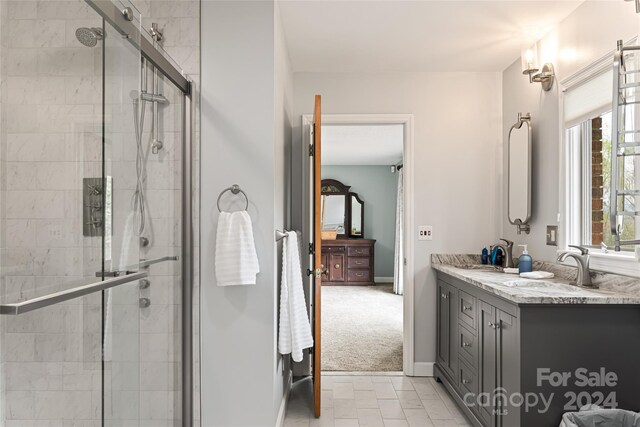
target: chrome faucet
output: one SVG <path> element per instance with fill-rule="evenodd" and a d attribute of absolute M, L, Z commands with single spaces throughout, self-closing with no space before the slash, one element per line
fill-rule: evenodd
<path fill-rule="evenodd" d="M 500 248 L 503 253 L 503 258 L 502 267 L 507 268 L 514 268 L 513 255 L 513 248 L 514 242 L 500 237 L 499 241 L 504 243 L 499 243 L 492 245 L 492 249 L 496 247 Z"/>
<path fill-rule="evenodd" d="M 560 253 L 557 259 L 560 262 L 564 262 L 568 256 L 575 259 L 578 267 L 577 277 L 575 283 L 578 286 L 592 288 L 598 287 L 592 284 L 589 267 L 589 256 L 588 249 L 581 246 L 569 245 L 572 248 L 578 249 L 581 253 L 580 255 L 570 252 L 564 252 Z"/>

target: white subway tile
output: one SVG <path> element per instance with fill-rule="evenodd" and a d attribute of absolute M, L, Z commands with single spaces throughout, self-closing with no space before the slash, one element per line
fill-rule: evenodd
<path fill-rule="evenodd" d="M 76 19 L 92 17 L 95 13 L 83 2 L 67 0 L 41 0 L 37 2 L 37 17 L 43 19 Z"/>
<path fill-rule="evenodd" d="M 34 418 L 34 391 L 5 391 L 6 403 L 6 420 L 28 420 Z"/>
<path fill-rule="evenodd" d="M 7 191 L 6 196 L 7 203 L 6 210 L 6 218 L 63 218 L 64 212 L 64 193 L 60 191 Z"/>
<path fill-rule="evenodd" d="M 34 360 L 35 350 L 35 335 L 28 333 L 5 333 L 3 336 L 2 362 L 31 362 Z"/>
<path fill-rule="evenodd" d="M 18 133 L 7 134 L 7 160 L 12 161 L 61 161 L 65 159 L 65 139 L 64 135 L 58 134 Z"/>
<path fill-rule="evenodd" d="M 8 9 L 8 19 L 35 19 L 37 16 L 37 4 L 35 1 L 14 0 L 6 2 Z"/>
<path fill-rule="evenodd" d="M 34 247 L 36 239 L 36 225 L 34 220 L 24 219 L 6 219 L 6 226 L 5 243 L 8 248 L 19 247 Z"/>

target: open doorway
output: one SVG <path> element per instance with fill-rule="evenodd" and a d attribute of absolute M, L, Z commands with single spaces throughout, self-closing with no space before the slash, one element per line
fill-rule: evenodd
<path fill-rule="evenodd" d="M 322 126 L 322 201 L 321 206 L 322 228 L 322 370 L 329 372 L 403 372 L 404 322 L 404 179 L 404 155 L 405 125 L 396 123 L 327 123 Z"/>

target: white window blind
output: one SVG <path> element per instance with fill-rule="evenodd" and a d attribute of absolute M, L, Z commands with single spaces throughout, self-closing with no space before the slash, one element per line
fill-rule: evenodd
<path fill-rule="evenodd" d="M 611 108 L 613 93 L 613 74 L 612 70 L 608 70 L 600 74 L 567 90 L 564 96 L 564 115 L 565 127 L 569 127 L 595 116 Z"/>

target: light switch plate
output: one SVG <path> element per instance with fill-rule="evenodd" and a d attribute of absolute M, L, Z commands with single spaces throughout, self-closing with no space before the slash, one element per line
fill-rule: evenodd
<path fill-rule="evenodd" d="M 433 236 L 433 227 L 431 226 L 419 226 L 419 240 L 428 240 L 428 241 L 432 240 Z"/>
<path fill-rule="evenodd" d="M 546 239 L 546 244 L 550 246 L 558 246 L 557 242 L 558 234 L 558 226 L 556 225 L 549 225 L 547 226 Z"/>

